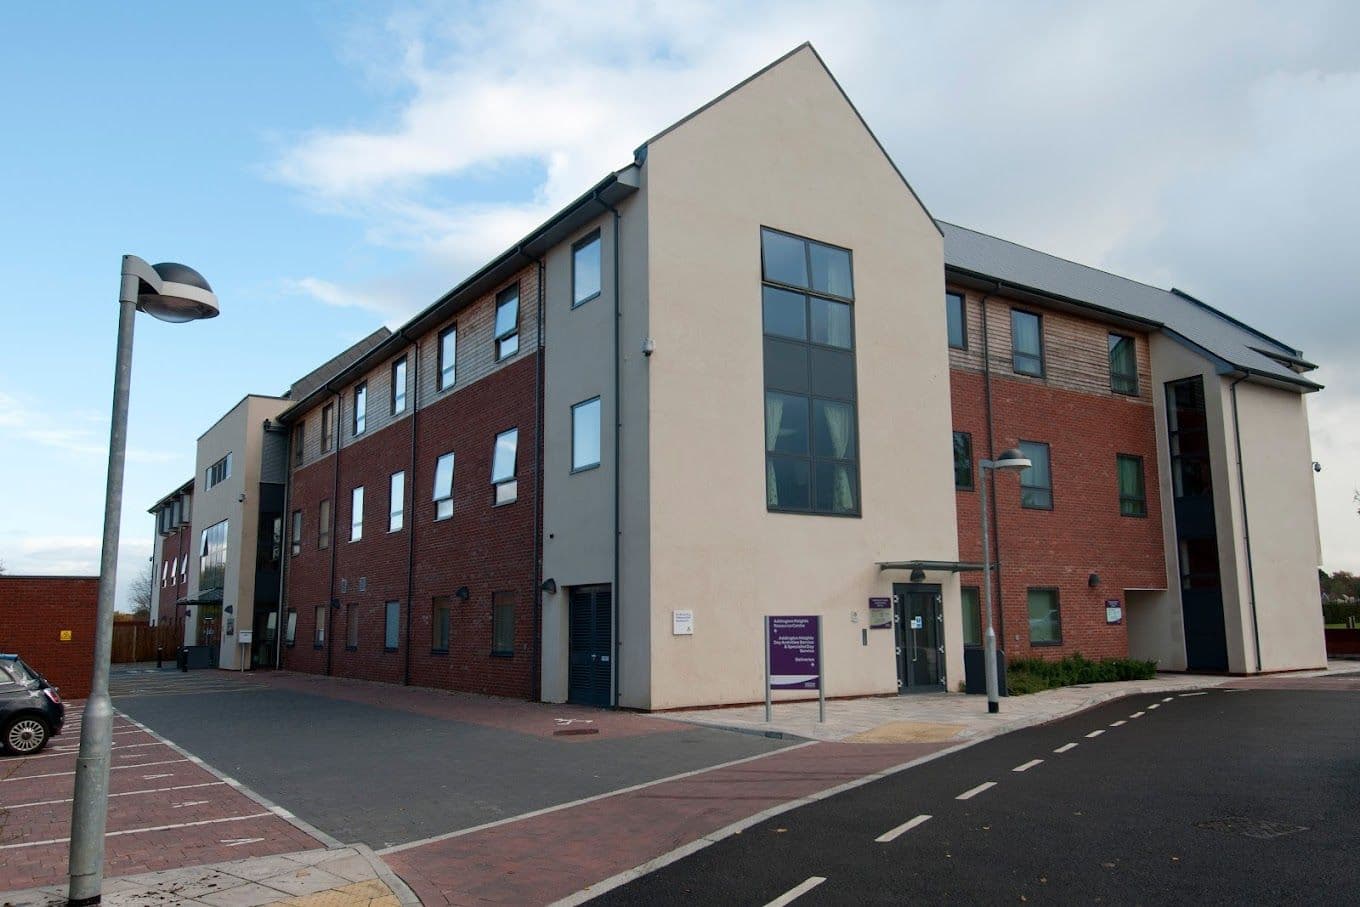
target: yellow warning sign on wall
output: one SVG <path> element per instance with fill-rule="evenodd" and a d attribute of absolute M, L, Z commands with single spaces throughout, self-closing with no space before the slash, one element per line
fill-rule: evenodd
<path fill-rule="evenodd" d="M 60 641 L 65 642 L 71 641 L 73 635 L 71 630 L 60 630 Z"/>

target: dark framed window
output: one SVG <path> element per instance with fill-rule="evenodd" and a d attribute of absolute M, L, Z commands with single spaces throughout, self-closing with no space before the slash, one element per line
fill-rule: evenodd
<path fill-rule="evenodd" d="M 971 443 L 971 434 L 964 432 L 954 431 L 953 436 L 953 451 L 955 487 L 960 490 L 973 490 L 974 486 L 973 471 L 973 457 Z"/>
<path fill-rule="evenodd" d="M 983 646 L 983 634 L 985 629 L 983 625 L 980 598 L 980 591 L 978 587 L 962 587 L 960 591 L 961 595 L 963 634 L 965 646 Z"/>
<path fill-rule="evenodd" d="M 292 439 L 293 453 L 293 461 L 294 465 L 300 465 L 304 462 L 305 450 L 305 421 L 299 421 L 293 431 Z"/>
<path fill-rule="evenodd" d="M 434 596 L 431 602 L 431 646 L 432 652 L 447 653 L 449 649 L 451 630 L 451 622 L 452 600 L 451 596 Z"/>
<path fill-rule="evenodd" d="M 857 398 L 853 310 L 852 260 L 850 251 L 766 228 L 761 229 L 767 507 L 770 511 L 859 516 Z"/>
<path fill-rule="evenodd" d="M 1039 377 L 1043 377 L 1045 373 L 1044 355 L 1042 333 L 1042 319 L 1039 314 L 1012 308 L 1011 312 L 1013 372 Z"/>
<path fill-rule="evenodd" d="M 299 509 L 292 512 L 290 553 L 294 556 L 300 555 L 302 547 L 303 524 L 304 518 L 303 511 Z"/>
<path fill-rule="evenodd" d="M 582 471 L 599 467 L 601 460 L 601 397 L 596 397 L 571 406 L 572 424 L 572 472 Z"/>
<path fill-rule="evenodd" d="M 1031 461 L 1031 466 L 1020 471 L 1021 506 L 1025 508 L 1051 510 L 1053 506 L 1052 480 L 1050 458 L 1050 448 L 1047 443 L 1021 440 L 1018 446 L 1025 457 Z"/>
<path fill-rule="evenodd" d="M 396 601 L 386 601 L 385 606 L 384 637 L 384 649 L 389 652 L 397 651 L 399 647 L 400 621 L 400 603 Z"/>
<path fill-rule="evenodd" d="M 442 391 L 452 387 L 456 380 L 457 328 L 456 324 L 447 327 L 439 333 L 437 354 L 438 364 L 438 389 Z"/>
<path fill-rule="evenodd" d="M 323 499 L 319 505 L 318 530 L 318 548 L 323 549 L 329 548 L 331 539 L 331 503 L 330 499 Z"/>
<path fill-rule="evenodd" d="M 499 656 L 513 655 L 515 623 L 516 593 L 507 591 L 500 591 L 492 594 L 493 642 L 492 654 Z"/>
<path fill-rule="evenodd" d="M 601 243 L 601 233 L 597 230 L 592 234 L 572 245 L 572 257 L 573 309 L 600 296 L 602 281 Z"/>
<path fill-rule="evenodd" d="M 209 467 L 206 471 L 206 487 L 210 489 L 226 480 L 232 473 L 232 455 L 229 451 L 225 456 Z"/>
<path fill-rule="evenodd" d="M 1147 508 L 1143 461 L 1139 455 L 1118 454 L 1116 460 L 1121 515 L 1133 517 L 1147 517 Z"/>
<path fill-rule="evenodd" d="M 1031 646 L 1059 645 L 1062 641 L 1059 593 L 1056 588 L 1029 588 L 1027 592 L 1027 602 L 1030 642 Z"/>
<path fill-rule="evenodd" d="M 436 463 L 433 486 L 432 499 L 435 505 L 435 521 L 447 519 L 452 516 L 454 507 L 453 492 L 455 460 L 455 453 L 449 452 L 439 456 Z"/>
<path fill-rule="evenodd" d="M 503 290 L 497 294 L 496 301 L 494 331 L 495 329 L 496 360 L 500 361 L 516 354 L 519 347 L 519 286 L 517 284 Z"/>
<path fill-rule="evenodd" d="M 1171 473 L 1173 496 L 1178 499 L 1213 495 L 1207 419 L 1203 381 L 1199 376 L 1166 384 L 1167 410 Z"/>
<path fill-rule="evenodd" d="M 366 382 L 362 382 L 354 388 L 353 397 L 352 424 L 352 436 L 361 435 L 366 429 L 366 409 L 367 393 Z"/>
<path fill-rule="evenodd" d="M 1139 391 L 1136 350 L 1136 343 L 1134 337 L 1110 332 L 1108 336 L 1110 383 L 1112 391 L 1122 394 L 1137 396 Z"/>
<path fill-rule="evenodd" d="M 320 649 L 325 645 L 326 631 L 327 607 L 323 605 L 314 607 L 314 623 L 313 644 L 314 648 Z"/>
<path fill-rule="evenodd" d="M 296 642 L 297 612 L 295 608 L 289 608 L 286 613 L 285 624 L 284 643 L 289 647 L 293 647 Z"/>
<path fill-rule="evenodd" d="M 491 482 L 494 488 L 494 504 L 498 505 L 511 503 L 517 499 L 517 488 L 516 469 L 518 428 L 505 431 L 497 435 L 494 446 Z"/>
<path fill-rule="evenodd" d="M 951 348 L 962 349 L 967 349 L 966 309 L 965 297 L 960 293 L 947 292 L 945 296 L 948 338 L 948 344 Z"/>
<path fill-rule="evenodd" d="M 390 400 L 391 414 L 396 415 L 404 412 L 406 408 L 407 392 L 407 356 L 402 356 L 393 363 L 391 370 L 391 385 Z"/>
<path fill-rule="evenodd" d="M 349 604 L 346 610 L 346 650 L 351 651 L 357 651 L 359 640 L 359 606 L 355 604 Z"/>
<path fill-rule="evenodd" d="M 321 452 L 328 452 L 332 449 L 334 438 L 334 403 L 327 403 L 322 409 L 321 442 Z"/>

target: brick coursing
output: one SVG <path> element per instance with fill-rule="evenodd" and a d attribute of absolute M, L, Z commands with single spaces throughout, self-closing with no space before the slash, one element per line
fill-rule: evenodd
<path fill-rule="evenodd" d="M 54 577 L 0 576 L 0 652 L 16 653 L 59 688 L 63 697 L 73 699 L 87 696 L 93 663 L 93 649 L 98 581 L 98 577 Z M 60 630 L 72 630 L 72 640 L 65 642 L 60 640 Z"/>
<path fill-rule="evenodd" d="M 304 511 L 301 554 L 287 557 L 285 607 L 297 610 L 296 641 L 283 649 L 285 669 L 322 673 L 340 676 L 395 683 L 404 681 L 409 639 L 411 684 L 522 698 L 532 697 L 536 667 L 534 661 L 535 551 L 536 352 L 528 349 L 477 381 L 458 388 L 419 410 L 419 420 L 403 419 L 367 434 L 340 450 L 337 494 L 334 453 L 295 469 L 289 509 Z M 518 427 L 517 460 L 518 500 L 495 507 L 490 479 L 493 448 L 497 433 Z M 515 602 L 515 642 L 512 656 L 492 655 L 492 594 L 510 592 Z M 432 492 L 436 458 L 449 451 L 455 454 L 453 518 L 436 522 Z M 470 591 L 468 602 L 453 598 L 449 652 L 432 653 L 432 597 L 451 596 L 463 585 Z M 406 471 L 403 529 L 388 533 L 389 479 L 396 471 Z M 331 550 L 317 548 L 317 520 L 321 500 L 334 498 L 334 582 L 331 586 Z M 400 601 L 400 641 L 396 651 L 385 651 L 385 602 Z M 365 485 L 363 539 L 350 543 L 352 487 Z M 315 610 L 335 597 L 341 608 L 331 610 L 326 644 L 314 647 Z M 409 533 L 415 532 L 408 638 L 407 576 Z M 352 652 L 347 645 L 347 619 L 353 612 L 359 621 L 358 643 Z M 410 467 L 412 425 L 418 431 L 415 468 Z"/>
<path fill-rule="evenodd" d="M 994 454 L 1025 440 L 1049 443 L 1054 506 L 1052 511 L 1021 508 L 1018 476 L 998 476 L 993 504 L 999 529 L 1001 622 L 998 641 L 1011 657 L 1057 657 L 1076 652 L 1091 657 L 1128 657 L 1126 590 L 1165 588 L 1166 577 L 1157 466 L 1155 417 L 1151 401 L 1146 336 L 1137 334 L 1140 396 L 1125 396 L 1109 391 L 1105 326 L 1064 315 L 1045 313 L 1045 344 L 1049 381 L 1010 375 L 1008 305 L 997 303 L 988 312 L 991 339 Z M 954 430 L 971 434 L 975 489 L 979 480 L 976 461 L 988 455 L 985 392 L 976 297 L 970 298 L 970 350 L 966 355 L 952 350 L 951 397 Z M 1026 590 L 1041 587 L 1059 589 L 1061 645 L 1030 645 Z M 1142 456 L 1148 515 L 1142 518 L 1121 516 L 1116 469 L 1116 454 Z M 956 494 L 960 555 L 962 560 L 981 560 L 979 493 L 974 489 Z M 1121 624 L 1106 624 L 1105 600 L 1119 598 L 1125 610 Z M 963 586 L 981 586 L 979 573 L 963 574 Z M 1087 584 L 1091 572 L 1101 577 L 1097 588 Z M 1004 339 L 994 322 L 1005 321 Z"/>
<path fill-rule="evenodd" d="M 178 571 L 181 560 L 186 553 L 191 558 L 197 555 L 192 540 L 193 534 L 189 525 L 182 525 L 161 539 L 161 560 L 153 564 L 154 573 L 152 591 L 157 607 L 155 616 L 158 624 L 173 623 L 182 623 L 182 608 L 176 608 L 176 602 L 187 596 L 189 572 L 186 568 L 182 575 Z M 166 586 L 161 584 L 161 572 L 166 561 L 171 562 L 174 575 Z"/>

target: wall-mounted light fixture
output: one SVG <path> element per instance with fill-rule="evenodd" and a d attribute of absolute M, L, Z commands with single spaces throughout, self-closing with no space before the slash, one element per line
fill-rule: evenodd
<path fill-rule="evenodd" d="M 544 580 L 540 587 L 543 592 L 551 595 L 556 593 L 558 589 L 555 578 L 549 578 Z"/>
<path fill-rule="evenodd" d="M 1093 572 L 1088 575 L 1088 586 L 1092 588 L 1098 587 L 1100 583 L 1100 577 L 1098 573 Z"/>
<path fill-rule="evenodd" d="M 926 575 L 924 570 L 919 567 L 913 569 L 909 577 L 911 582 L 916 583 L 924 582 Z"/>
<path fill-rule="evenodd" d="M 470 589 L 466 586 L 461 586 L 454 593 L 459 600 L 465 602 L 470 599 Z"/>

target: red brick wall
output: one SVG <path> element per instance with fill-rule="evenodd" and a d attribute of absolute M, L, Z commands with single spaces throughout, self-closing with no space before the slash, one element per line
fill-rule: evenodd
<path fill-rule="evenodd" d="M 1006 473 L 997 477 L 994 505 L 999 527 L 1003 635 L 998 627 L 999 641 L 1010 657 L 1057 657 L 1077 651 L 1091 658 L 1128 656 L 1126 623 L 1106 624 L 1105 600 L 1119 598 L 1127 611 L 1124 589 L 1164 588 L 1166 580 L 1157 466 L 1154 412 L 1149 400 L 1113 394 L 1085 393 L 994 372 L 992 381 L 996 454 L 1024 439 L 1049 443 L 1054 507 L 1049 511 L 1021 508 L 1018 476 Z M 950 371 L 954 429 L 971 433 L 976 487 L 977 461 L 988 455 L 983 374 L 956 367 Z M 1062 642 L 1059 646 L 1030 646 L 1026 591 L 1033 586 L 1059 589 Z M 1148 517 L 1138 518 L 1121 516 L 1115 463 L 1119 452 L 1143 457 Z M 957 492 L 960 556 L 964 561 L 981 559 L 979 497 L 977 490 Z M 964 586 L 980 586 L 981 576 L 975 573 L 962 576 Z M 1099 587 L 1088 586 L 1090 573 L 1100 574 Z"/>
<path fill-rule="evenodd" d="M 410 614 L 410 680 L 412 684 L 524 698 L 532 697 L 534 685 L 535 520 L 536 354 L 530 350 L 513 363 L 419 410 L 414 475 L 410 459 L 412 418 L 406 418 L 341 449 L 335 517 L 335 585 L 329 592 L 330 551 L 315 548 L 320 500 L 332 497 L 334 454 L 296 470 L 289 510 L 304 510 L 303 553 L 288 560 L 287 606 L 298 609 L 296 645 L 285 649 L 284 668 L 323 674 L 329 649 L 333 675 L 403 683 L 408 648 L 407 577 L 409 533 L 414 530 L 414 580 Z M 491 458 L 496 434 L 513 427 L 519 427 L 517 466 L 518 501 L 499 507 L 492 507 Z M 492 592 L 511 591 L 517 595 L 514 655 L 492 656 Z M 432 490 L 436 458 L 449 450 L 455 453 L 454 516 L 435 523 Z M 452 594 L 462 585 L 469 588 L 469 601 L 452 600 L 450 651 L 446 654 L 431 653 L 431 597 Z M 402 531 L 388 533 L 388 490 L 391 473 L 406 470 L 406 514 Z M 313 648 L 314 608 L 335 597 L 341 608 L 332 611 L 327 647 Z M 400 643 L 396 652 L 384 651 L 385 601 L 401 602 Z M 365 485 L 363 539 L 349 542 L 352 487 Z M 356 651 L 348 651 L 346 625 L 351 605 L 357 608 L 360 630 Z M 366 591 L 358 592 L 360 576 L 366 579 Z M 340 578 L 347 580 L 348 592 L 340 592 Z"/>
<path fill-rule="evenodd" d="M 0 576 L 0 652 L 16 653 L 59 688 L 65 698 L 81 698 L 88 694 L 93 661 L 93 645 L 98 577 L 56 577 Z M 72 639 L 66 643 L 60 640 L 60 630 L 72 630 Z"/>
<path fill-rule="evenodd" d="M 182 622 L 181 609 L 176 610 L 176 602 L 188 595 L 188 570 L 184 572 L 182 582 L 177 571 L 168 585 L 162 586 L 161 581 L 162 564 L 168 560 L 174 565 L 173 570 L 178 571 L 179 558 L 187 552 L 191 558 L 196 556 L 192 539 L 191 526 L 181 526 L 162 540 L 162 561 L 153 564 L 153 594 L 158 602 L 157 619 L 158 624 Z"/>

